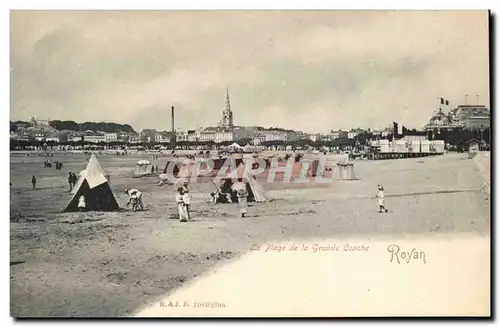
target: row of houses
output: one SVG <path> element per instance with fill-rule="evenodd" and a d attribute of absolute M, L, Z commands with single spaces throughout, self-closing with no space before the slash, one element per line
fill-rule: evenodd
<path fill-rule="evenodd" d="M 337 130 L 333 130 L 328 134 L 311 134 L 307 137 L 314 142 L 321 142 L 319 141 L 328 142 L 337 139 L 341 138 L 354 139 L 360 134 L 365 133 L 369 133 L 373 135 L 376 139 L 377 137 L 384 138 L 392 134 L 392 131 L 389 127 L 379 131 L 377 130 L 369 130 L 371 129 L 366 130 L 358 128 L 356 129 L 352 129 L 349 131 Z"/>
<path fill-rule="evenodd" d="M 89 131 L 78 131 L 78 132 L 67 130 L 59 131 L 47 126 L 36 128 L 21 128 L 15 133 L 11 133 L 11 139 L 28 141 L 32 140 L 58 143 L 71 142 L 102 143 L 109 143 L 120 142 L 132 144 L 147 143 L 168 144 L 173 141 L 180 142 L 212 142 L 216 143 L 231 142 L 236 142 L 243 139 L 254 145 L 261 145 L 267 142 L 291 142 L 303 139 L 309 139 L 313 141 L 332 141 L 338 138 L 346 138 L 353 139 L 365 130 L 359 129 L 353 129 L 349 131 L 338 130 L 325 134 L 307 134 L 302 132 L 277 128 L 248 127 L 236 126 L 232 128 L 210 127 L 196 130 L 178 131 L 174 133 L 152 129 L 145 129 L 138 133 L 128 133 L 124 132 L 112 133 Z M 383 137 L 392 132 L 388 129 L 379 132 L 375 131 L 371 131 L 375 136 L 379 135 Z"/>

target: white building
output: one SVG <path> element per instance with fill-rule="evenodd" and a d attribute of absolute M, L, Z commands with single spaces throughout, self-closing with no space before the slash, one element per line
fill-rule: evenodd
<path fill-rule="evenodd" d="M 267 140 L 264 134 L 255 133 L 252 139 L 253 146 L 254 145 L 260 145 Z"/>
<path fill-rule="evenodd" d="M 349 133 L 348 131 L 348 136 L 346 136 L 350 139 L 354 139 L 359 133 L 355 131 L 350 131 Z"/>
<path fill-rule="evenodd" d="M 102 143 L 106 142 L 106 139 L 104 134 L 95 134 L 93 135 L 85 135 L 84 138 L 84 142 L 95 143 Z"/>
<path fill-rule="evenodd" d="M 118 135 L 115 133 L 105 133 L 104 135 L 106 144 L 107 143 L 116 142 L 118 141 Z"/>
<path fill-rule="evenodd" d="M 155 135 L 155 143 L 170 143 L 170 138 L 166 132 L 160 132 L 156 134 Z"/>
<path fill-rule="evenodd" d="M 199 141 L 202 142 L 206 142 L 215 141 L 216 137 L 216 131 L 212 130 L 204 130 L 199 132 Z"/>
<path fill-rule="evenodd" d="M 141 143 L 141 140 L 139 135 L 130 135 L 128 138 L 128 143 L 132 144 L 136 144 Z"/>
<path fill-rule="evenodd" d="M 71 142 L 78 142 L 82 141 L 82 137 L 80 136 L 68 136 L 68 141 Z"/>
<path fill-rule="evenodd" d="M 59 143 L 59 138 L 57 137 L 48 137 L 44 140 L 47 142 L 54 142 Z"/>
<path fill-rule="evenodd" d="M 287 141 L 287 136 L 288 136 L 287 132 L 283 131 L 275 130 L 266 130 L 262 132 L 264 133 L 266 142 L 281 141 Z"/>
<path fill-rule="evenodd" d="M 406 143 L 410 144 L 414 141 L 418 141 L 427 140 L 427 136 L 425 135 L 405 135 L 403 138 L 403 139 Z"/>
<path fill-rule="evenodd" d="M 234 135 L 232 131 L 216 131 L 215 136 L 215 142 L 218 143 L 225 142 L 229 142 L 234 141 Z"/>
<path fill-rule="evenodd" d="M 199 138 L 199 133 L 196 131 L 188 131 L 187 137 L 187 141 L 190 142 L 198 142 Z"/>
<path fill-rule="evenodd" d="M 183 142 L 187 141 L 187 137 L 188 133 L 185 131 L 177 131 L 175 137 L 176 137 L 176 141 L 179 142 Z"/>

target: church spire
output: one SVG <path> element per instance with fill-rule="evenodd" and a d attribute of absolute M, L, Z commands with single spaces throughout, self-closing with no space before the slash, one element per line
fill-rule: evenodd
<path fill-rule="evenodd" d="M 226 96 L 225 107 L 225 111 L 230 112 L 231 110 L 230 104 L 229 93 L 228 88 L 226 88 Z"/>
<path fill-rule="evenodd" d="M 232 129 L 233 127 L 233 112 L 232 114 L 231 108 L 229 94 L 228 88 L 226 88 L 226 97 L 225 106 L 222 117 L 221 126 L 227 128 Z"/>

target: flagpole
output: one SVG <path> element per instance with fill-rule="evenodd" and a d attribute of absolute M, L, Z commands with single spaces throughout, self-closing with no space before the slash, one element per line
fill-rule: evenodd
<path fill-rule="evenodd" d="M 467 105 L 467 100 L 468 96 L 469 95 L 465 94 L 465 105 Z"/>
<path fill-rule="evenodd" d="M 479 105 L 479 94 L 476 95 L 477 99 L 476 105 Z"/>

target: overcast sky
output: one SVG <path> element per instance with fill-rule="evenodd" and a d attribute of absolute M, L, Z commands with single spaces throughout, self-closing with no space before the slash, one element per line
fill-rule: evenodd
<path fill-rule="evenodd" d="M 293 11 L 285 12 L 124 12 L 17 11 L 11 13 L 11 120 L 28 120 L 32 115 L 41 119 L 88 121 L 111 121 L 129 124 L 137 130 L 145 128 L 170 129 L 170 105 L 176 106 L 176 129 L 214 125 L 220 120 L 225 100 L 225 88 L 229 88 L 235 124 L 244 125 L 276 126 L 312 132 L 326 132 L 332 129 L 360 127 L 383 128 L 395 120 L 410 127 L 421 128 L 439 106 L 437 97 L 444 96 L 454 105 L 464 103 L 464 93 L 470 94 L 468 103 L 476 103 L 476 94 L 480 94 L 480 103 L 489 103 L 488 15 L 487 11 L 465 12 L 410 11 L 406 12 Z"/>

